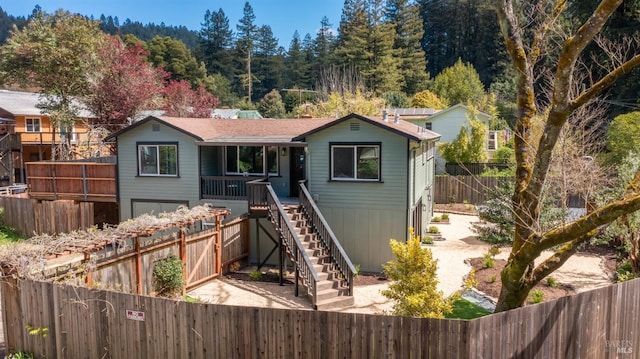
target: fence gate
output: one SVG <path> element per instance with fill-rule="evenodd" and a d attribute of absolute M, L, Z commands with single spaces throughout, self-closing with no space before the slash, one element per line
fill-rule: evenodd
<path fill-rule="evenodd" d="M 221 232 L 214 228 L 187 236 L 185 250 L 186 268 L 186 279 L 185 284 L 187 292 L 188 291 L 222 274 Z"/>

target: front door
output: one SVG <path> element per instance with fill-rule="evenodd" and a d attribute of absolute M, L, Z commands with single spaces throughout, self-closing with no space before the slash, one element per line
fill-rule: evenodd
<path fill-rule="evenodd" d="M 298 182 L 305 179 L 305 152 L 303 147 L 290 147 L 290 197 L 298 197 L 299 193 L 299 187 Z"/>

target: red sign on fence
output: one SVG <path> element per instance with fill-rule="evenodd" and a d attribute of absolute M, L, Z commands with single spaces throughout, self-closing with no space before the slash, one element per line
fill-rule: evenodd
<path fill-rule="evenodd" d="M 144 312 L 135 311 L 131 310 L 126 310 L 126 314 L 127 318 L 128 319 L 140 321 L 144 321 Z"/>

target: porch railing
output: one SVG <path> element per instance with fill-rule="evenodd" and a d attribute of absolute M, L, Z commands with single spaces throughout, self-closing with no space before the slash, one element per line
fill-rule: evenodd
<path fill-rule="evenodd" d="M 319 277 L 308 255 L 305 250 L 301 241 L 272 187 L 270 183 L 263 180 L 255 180 L 247 183 L 248 198 L 249 206 L 267 207 L 268 217 L 275 225 L 281 241 L 288 250 L 291 259 L 295 266 L 299 276 L 308 288 L 314 308 L 317 303 L 317 284 L 319 281 Z"/>
<path fill-rule="evenodd" d="M 299 199 L 302 209 L 324 247 L 330 255 L 331 261 L 349 287 L 349 295 L 353 295 L 353 279 L 356 272 L 355 268 L 320 211 L 305 185 L 305 181 L 300 181 L 299 184 L 300 189 L 299 194 Z"/>
<path fill-rule="evenodd" d="M 246 184 L 251 181 L 255 181 L 256 177 L 240 177 L 218 176 L 201 176 L 201 198 L 204 199 L 241 200 L 247 199 L 247 193 Z"/>
<path fill-rule="evenodd" d="M 0 152 L 17 151 L 21 151 L 21 139 L 19 134 L 14 134 L 8 133 L 0 137 Z"/>

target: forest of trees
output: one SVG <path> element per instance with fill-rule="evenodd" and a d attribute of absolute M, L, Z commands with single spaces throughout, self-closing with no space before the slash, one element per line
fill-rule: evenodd
<path fill-rule="evenodd" d="M 178 27 L 153 24 L 145 24 L 127 19 L 123 23 L 116 17 L 101 15 L 99 28 L 106 33 L 123 37 L 128 42 L 142 42 L 150 54 L 149 61 L 169 71 L 175 80 L 187 79 L 194 87 L 203 85 L 217 96 L 223 106 L 254 107 L 266 95 L 275 89 L 279 90 L 287 111 L 291 113 L 300 103 L 314 97 L 314 91 L 331 85 L 332 72 L 355 73 L 359 89 L 369 95 L 399 100 L 388 105 L 409 105 L 412 95 L 428 89 L 440 96 L 432 87 L 434 77 L 460 60 L 476 71 L 485 90 L 493 95 L 497 112 L 510 123 L 515 100 L 513 72 L 500 33 L 496 11 L 489 0 L 345 0 L 340 24 L 332 24 L 325 16 L 320 20 L 318 33 L 301 35 L 296 30 L 287 48 L 280 46 L 269 25 L 261 25 L 253 12 L 250 2 L 245 3 L 242 17 L 237 24 L 231 24 L 223 9 L 211 9 L 204 13 L 200 31 L 192 31 L 183 26 Z M 619 81 L 603 98 L 616 105 L 610 107 L 611 117 L 628 111 L 627 106 L 636 106 L 640 91 L 640 70 L 636 69 L 623 81 Z M 622 4 L 604 30 L 608 34 L 618 35 L 639 32 L 640 1 L 632 1 Z M 597 6 L 598 0 L 570 2 L 567 18 L 563 20 L 567 27 L 582 20 Z M 14 23 L 20 29 L 30 18 L 10 16 L 0 8 L 0 45 L 5 42 Z M 606 60 L 593 45 L 583 60 L 583 66 L 597 72 Z M 539 79 L 539 86 L 544 86 L 544 79 Z"/>

